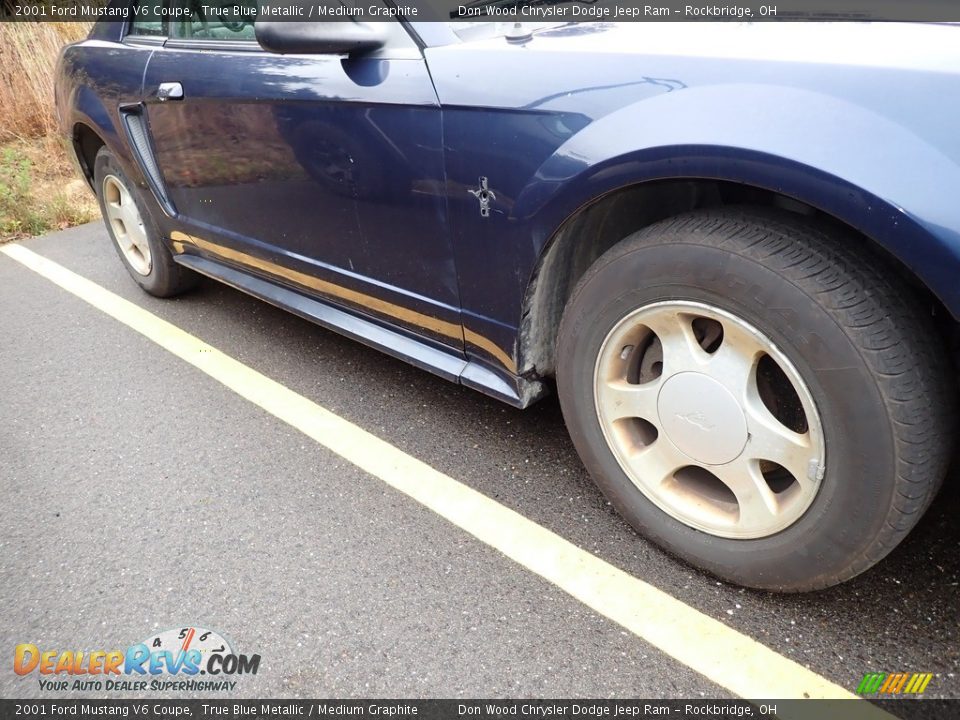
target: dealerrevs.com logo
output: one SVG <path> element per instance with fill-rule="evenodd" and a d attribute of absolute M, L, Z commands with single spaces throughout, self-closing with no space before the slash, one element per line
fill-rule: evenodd
<path fill-rule="evenodd" d="M 258 673 L 260 654 L 247 655 L 235 653 L 229 642 L 217 632 L 197 627 L 184 627 L 164 631 L 124 650 L 66 650 L 42 649 L 31 643 L 17 644 L 14 653 L 14 672 L 21 676 L 37 675 L 40 689 L 50 691 L 233 691 L 238 683 L 233 676 Z"/>

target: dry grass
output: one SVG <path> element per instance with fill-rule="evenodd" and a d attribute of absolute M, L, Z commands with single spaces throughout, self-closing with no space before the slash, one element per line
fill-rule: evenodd
<path fill-rule="evenodd" d="M 54 112 L 53 85 L 56 60 L 62 46 L 86 36 L 91 26 L 85 23 L 0 23 L 0 241 L 66 227 L 91 220 L 98 214 L 92 195 L 72 167 L 64 140 L 57 137 Z"/>
<path fill-rule="evenodd" d="M 7 22 L 0 24 L 0 144 L 11 140 L 43 136 L 55 132 L 54 103 L 54 69 L 59 52 L 63 45 L 86 37 L 90 29 L 88 23 L 41 23 Z"/>

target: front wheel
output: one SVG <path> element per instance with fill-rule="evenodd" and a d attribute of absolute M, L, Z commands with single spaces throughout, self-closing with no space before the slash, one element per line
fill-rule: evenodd
<path fill-rule="evenodd" d="M 127 177 L 113 153 L 104 146 L 96 156 L 94 166 L 94 183 L 101 211 L 106 227 L 121 260 L 134 281 L 147 293 L 160 297 L 169 297 L 181 293 L 195 285 L 199 278 L 195 273 L 176 264 L 169 249 L 138 198 L 136 188 Z"/>
<path fill-rule="evenodd" d="M 564 415 L 578 451 L 602 491 L 635 528 L 671 552 L 729 581 L 758 588 L 794 591 L 821 588 L 847 580 L 877 562 L 899 543 L 931 501 L 946 471 L 953 418 L 954 391 L 931 320 L 892 275 L 844 246 L 847 241 L 797 217 L 764 211 L 700 211 L 661 222 L 627 238 L 599 259 L 578 285 L 564 313 L 558 339 L 558 386 Z"/>

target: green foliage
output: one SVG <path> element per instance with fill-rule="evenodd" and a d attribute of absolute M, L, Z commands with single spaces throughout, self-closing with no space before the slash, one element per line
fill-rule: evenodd
<path fill-rule="evenodd" d="M 72 197 L 63 190 L 63 177 L 45 181 L 38 177 L 33 161 L 16 144 L 0 148 L 0 242 L 22 236 L 35 235 L 88 221 L 96 217 L 89 200 Z"/>
<path fill-rule="evenodd" d="M 32 210 L 30 200 L 31 173 L 29 160 L 13 148 L 3 148 L 0 158 L 0 237 L 8 237 L 39 232 L 41 221 Z"/>

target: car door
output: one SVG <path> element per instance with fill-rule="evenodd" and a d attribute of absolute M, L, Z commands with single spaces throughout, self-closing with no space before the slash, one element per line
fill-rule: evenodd
<path fill-rule="evenodd" d="M 182 249 L 232 264 L 370 315 L 459 352 L 462 346 L 458 291 L 445 211 L 441 123 L 438 102 L 420 50 L 399 23 L 391 23 L 388 44 L 373 54 L 351 58 L 335 55 L 280 55 L 264 52 L 255 41 L 251 15 L 210 12 L 211 0 L 179 0 L 182 16 L 169 22 L 169 38 L 150 60 L 144 78 L 145 115 L 159 171 L 183 234 Z M 236 0 L 223 0 L 223 7 L 233 7 Z"/>

